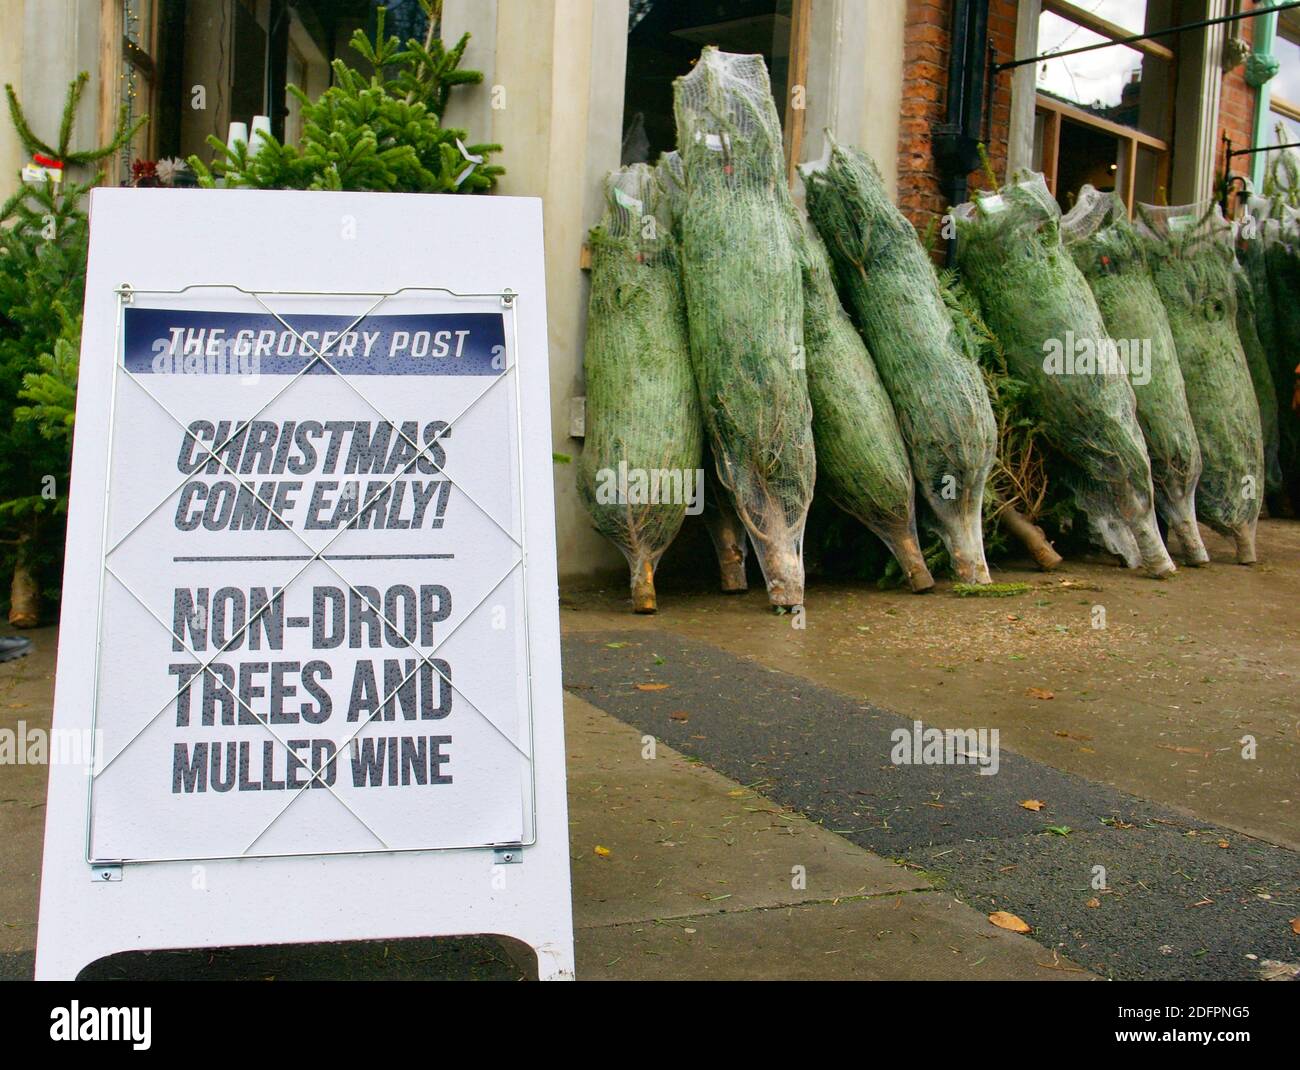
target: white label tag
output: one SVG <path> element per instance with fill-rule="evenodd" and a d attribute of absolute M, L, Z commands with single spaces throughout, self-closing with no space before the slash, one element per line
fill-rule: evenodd
<path fill-rule="evenodd" d="M 613 191 L 616 202 L 625 209 L 634 214 L 639 216 L 642 212 L 643 208 L 643 202 L 630 196 L 616 186 Z"/>

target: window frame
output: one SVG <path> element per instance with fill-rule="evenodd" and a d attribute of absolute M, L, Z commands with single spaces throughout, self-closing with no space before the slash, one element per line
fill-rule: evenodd
<path fill-rule="evenodd" d="M 1119 141 L 1116 177 L 1116 188 L 1131 217 L 1135 207 L 1137 163 L 1142 148 L 1157 153 L 1157 184 L 1168 190 L 1172 163 L 1172 138 L 1164 139 L 1092 114 L 1085 109 L 1035 91 L 1035 116 L 1042 115 L 1044 122 L 1039 166 L 1053 195 L 1057 195 L 1061 123 L 1070 122 L 1089 127 L 1114 137 Z M 1066 0 L 1042 0 L 1040 12 L 1053 14 L 1107 39 L 1119 42 L 1133 33 Z M 1147 56 L 1168 62 L 1171 73 L 1176 72 L 1176 51 L 1156 41 L 1137 41 L 1125 45 Z M 1169 92 L 1169 109 L 1172 115 L 1176 93 Z"/>
<path fill-rule="evenodd" d="M 1270 116 L 1274 114 L 1294 123 L 1300 124 L 1300 102 L 1295 102 L 1271 92 L 1268 100 Z M 1289 28 L 1286 20 L 1279 17 L 1276 29 L 1276 35 L 1300 47 L 1300 29 Z"/>

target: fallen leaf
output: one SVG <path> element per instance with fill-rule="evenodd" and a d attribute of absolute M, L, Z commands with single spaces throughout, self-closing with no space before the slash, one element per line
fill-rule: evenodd
<path fill-rule="evenodd" d="M 613 649 L 621 649 L 631 645 L 627 642 L 611 642 L 605 644 L 606 648 Z"/>
<path fill-rule="evenodd" d="M 1217 845 L 1219 848 L 1226 849 L 1230 847 L 1229 841 L 1225 840 L 1220 840 Z"/>
<path fill-rule="evenodd" d="M 1074 734 L 1064 730 L 1055 730 L 1054 733 L 1055 736 L 1081 742 L 1092 741 L 1093 737 L 1085 734 Z"/>
<path fill-rule="evenodd" d="M 1019 805 L 1024 809 L 1036 812 L 1041 811 L 1044 805 L 1041 801 L 1034 799 L 1020 801 Z"/>
<path fill-rule="evenodd" d="M 733 789 L 727 793 L 729 798 L 738 798 L 745 797 L 750 793 L 745 789 Z"/>
<path fill-rule="evenodd" d="M 598 857 L 605 858 L 609 857 L 611 853 L 610 849 L 600 845 L 596 845 L 594 848 L 594 852 Z"/>
<path fill-rule="evenodd" d="M 1031 927 L 1019 917 L 1006 911 L 997 911 L 988 915 L 988 920 L 997 927 L 1018 933 L 1027 934 L 1031 931 Z"/>
<path fill-rule="evenodd" d="M 654 692 L 667 689 L 670 685 L 662 683 L 649 683 L 647 684 L 639 684 L 635 685 L 638 691 L 647 692 Z"/>
<path fill-rule="evenodd" d="M 1054 694 L 1051 690 L 1034 687 L 1030 687 L 1026 689 L 1026 696 L 1038 700 L 1050 700 L 1054 699 Z"/>
<path fill-rule="evenodd" d="M 1278 960 L 1266 959 L 1260 963 L 1260 979 L 1264 981 L 1294 980 L 1300 973 L 1300 964 L 1283 962 Z"/>
<path fill-rule="evenodd" d="M 1098 908 L 1101 906 L 1101 902 L 1099 898 L 1093 897 L 1086 902 L 1085 906 L 1089 908 Z"/>
<path fill-rule="evenodd" d="M 1300 935 L 1300 916 L 1295 918 L 1291 919 L 1290 924 L 1292 932 L 1297 935 Z"/>
<path fill-rule="evenodd" d="M 1167 745 L 1169 744 L 1157 744 L 1159 748 L 1182 754 L 1198 755 L 1207 758 L 1211 756 L 1209 752 L 1190 747 Z"/>
<path fill-rule="evenodd" d="M 687 722 L 689 719 L 689 715 L 686 711 L 678 710 L 670 713 L 670 719 L 680 722 Z"/>

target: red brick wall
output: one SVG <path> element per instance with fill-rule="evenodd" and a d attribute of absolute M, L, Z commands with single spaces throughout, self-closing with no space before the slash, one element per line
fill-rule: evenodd
<path fill-rule="evenodd" d="M 1220 98 L 1219 137 L 1215 147 L 1216 157 L 1215 172 L 1216 184 L 1224 172 L 1226 149 L 1222 140 L 1223 133 L 1232 141 L 1234 149 L 1249 148 L 1252 143 L 1256 93 L 1246 83 L 1244 77 L 1244 64 L 1224 74 Z M 1226 27 L 1228 37 L 1242 37 L 1249 45 L 1253 40 L 1254 20 L 1246 19 Z M 1251 164 L 1250 157 L 1234 157 L 1232 171 L 1241 174 L 1248 174 Z M 1250 5 L 1256 7 L 1260 6 L 1257 2 Z"/>
<path fill-rule="evenodd" d="M 906 13 L 903 88 L 898 157 L 899 200 L 901 208 L 923 235 L 933 218 L 944 213 L 950 207 L 942 190 L 931 144 L 932 127 L 945 120 L 947 74 L 951 16 L 951 0 L 908 0 Z M 997 178 L 1004 181 L 1010 110 L 1010 74 L 998 75 L 993 98 L 988 152 Z M 1014 57 L 1018 0 L 991 0 L 988 32 L 1000 62 Z M 979 170 L 971 175 L 972 188 L 988 185 Z"/>

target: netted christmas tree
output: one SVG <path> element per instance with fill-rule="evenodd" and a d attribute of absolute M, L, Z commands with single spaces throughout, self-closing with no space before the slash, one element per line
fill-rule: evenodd
<path fill-rule="evenodd" d="M 487 162 L 490 153 L 501 151 L 498 144 L 467 144 L 468 131 L 441 124 L 453 88 L 482 81 L 482 73 L 459 68 L 470 35 L 466 33 L 449 49 L 441 41 L 441 1 L 420 0 L 429 22 L 424 39 L 410 38 L 405 42 L 385 34 L 385 8 L 378 7 L 374 39 L 358 28 L 349 44 L 373 72 L 367 75 L 336 58 L 332 65 L 335 83 L 314 102 L 296 85 L 287 89 L 300 102 L 303 135 L 299 145 L 284 144 L 263 133 L 252 147 L 241 141 L 229 148 L 213 136 L 208 139 L 216 154 L 210 169 L 194 155 L 188 159 L 201 185 L 251 188 L 446 193 L 472 193 L 490 190 L 504 169 Z"/>
<path fill-rule="evenodd" d="M 90 76 L 83 72 L 69 86 L 56 140 L 48 141 L 33 131 L 11 85 L 5 87 L 12 124 L 25 153 L 46 167 L 42 178 L 23 182 L 0 209 L 0 408 L 0 548 L 5 566 L 13 570 L 9 618 L 15 626 L 32 626 L 40 621 L 40 590 L 57 582 L 64 529 L 58 517 L 66 508 L 70 454 L 70 437 L 87 255 L 88 224 L 83 204 L 85 194 L 102 176 L 92 170 L 126 143 L 144 121 L 127 126 L 124 113 L 111 144 L 84 151 L 73 151 L 76 114 Z M 74 181 L 69 172 L 75 169 L 91 175 L 86 181 Z"/>
<path fill-rule="evenodd" d="M 1287 206 L 1283 197 L 1252 201 L 1253 234 L 1240 244 L 1244 247 L 1239 254 L 1250 276 L 1257 332 L 1274 386 L 1273 407 L 1277 425 L 1277 469 L 1268 479 L 1274 486 L 1276 501 L 1284 490 L 1293 511 L 1300 512 L 1300 409 L 1292 403 L 1297 394 L 1297 358 L 1295 341 L 1300 335 L 1300 233 L 1296 211 Z M 1261 409 L 1261 431 L 1266 431 L 1269 424 L 1262 411 L 1268 402 L 1267 393 L 1256 380 L 1255 385 Z"/>
<path fill-rule="evenodd" d="M 1184 562 L 1195 567 L 1210 560 L 1198 532 L 1195 508 L 1195 492 L 1202 468 L 1201 452 L 1186 397 L 1183 378 L 1170 326 L 1140 241 L 1129 219 L 1126 206 L 1117 194 L 1084 186 L 1070 212 L 1060 221 L 1065 244 L 1089 284 L 1112 339 L 1130 348 L 1125 366 L 1136 399 L 1138 420 L 1148 449 L 1157 508 L 1169 529 L 1169 541 L 1181 548 Z"/>
<path fill-rule="evenodd" d="M 962 582 L 989 583 L 983 543 L 983 503 L 986 483 L 995 459 L 996 426 L 981 373 L 970 351 L 964 347 L 933 266 L 912 225 L 895 206 L 874 163 L 862 151 L 830 141 L 833 147 L 827 164 L 803 168 L 810 215 L 829 252 L 845 302 L 855 318 L 890 397 L 909 455 L 918 490 L 936 520 L 953 569 Z"/>
<path fill-rule="evenodd" d="M 1167 314 L 1185 384 L 1188 405 L 1201 447 L 1203 469 L 1196 493 L 1196 516 L 1216 531 L 1234 540 L 1239 564 L 1255 562 L 1255 531 L 1264 489 L 1264 450 L 1258 403 L 1236 327 L 1237 299 L 1234 271 L 1236 266 L 1231 230 L 1214 203 L 1173 206 L 1138 205 L 1137 219 L 1156 286 Z"/>
<path fill-rule="evenodd" d="M 813 429 L 819 471 L 818 486 L 834 503 L 872 530 L 889 548 L 913 592 L 922 592 L 934 586 L 917 535 L 914 482 L 909 459 L 894 410 L 871 356 L 838 297 L 827 251 L 815 230 L 809 227 L 799 234 L 804 277 L 804 335 L 807 357 L 807 377 L 813 408 Z"/>
<path fill-rule="evenodd" d="M 1276 347 L 1274 335 L 1275 326 L 1271 295 L 1265 300 L 1258 300 L 1255 282 L 1249 262 L 1249 245 L 1258 243 L 1255 235 L 1243 236 L 1242 228 L 1234 224 L 1238 259 L 1234 272 L 1237 306 L 1236 326 L 1259 408 L 1265 460 L 1265 496 L 1275 498 L 1282 490 L 1284 481 L 1280 460 L 1280 415 L 1270 355 Z"/>
<path fill-rule="evenodd" d="M 727 54 L 706 46 L 692 72 L 674 81 L 674 104 L 686 199 L 681 215 L 681 251 L 692 360 L 703 415 L 720 483 L 730 492 L 764 574 L 771 604 L 778 608 L 802 605 L 804 584 L 803 536 L 816 473 L 811 410 L 804 365 L 802 276 L 794 235 L 795 212 L 785 180 L 781 131 L 762 56 Z"/>
<path fill-rule="evenodd" d="M 1028 386 L 1032 405 L 1056 454 L 1069 465 L 1062 473 L 1096 540 L 1134 567 L 1141 565 L 1156 577 L 1175 571 L 1157 528 L 1150 462 L 1136 415 L 1136 401 L 1089 286 L 1060 241 L 1060 211 L 1041 175 L 1019 172 L 996 194 L 983 195 L 954 210 L 959 240 L 958 265 L 964 282 L 978 301 L 985 321 L 1001 342 L 1011 372 Z"/>
<path fill-rule="evenodd" d="M 649 165 L 638 164 L 610 173 L 605 185 L 607 203 L 601 225 L 591 230 L 592 276 L 584 364 L 587 384 L 586 437 L 577 473 L 578 489 L 596 528 L 619 548 L 629 564 L 633 610 L 645 614 L 657 610 L 654 575 L 661 556 L 675 538 L 690 507 L 703 506 L 701 455 L 703 433 L 688 349 L 686 311 L 668 198 Z"/>

